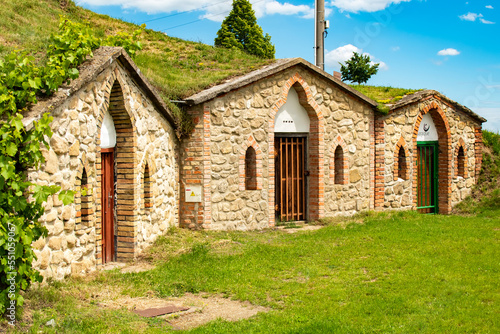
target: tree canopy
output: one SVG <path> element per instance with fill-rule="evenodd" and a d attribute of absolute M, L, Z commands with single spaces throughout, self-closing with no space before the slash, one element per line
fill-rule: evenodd
<path fill-rule="evenodd" d="M 345 65 L 340 62 L 341 68 L 342 80 L 345 80 L 358 83 L 359 84 L 365 83 L 369 80 L 371 76 L 376 74 L 378 71 L 379 63 L 371 65 L 371 60 L 368 55 L 364 55 L 354 52 L 353 56 L 349 60 L 345 61 Z"/>
<path fill-rule="evenodd" d="M 264 36 L 262 28 L 257 23 L 256 17 L 249 0 L 233 0 L 232 9 L 228 16 L 224 19 L 215 39 L 214 45 L 227 48 L 237 48 L 259 57 L 273 59 L 275 54 L 275 48 L 271 41 L 271 37 L 266 33 Z"/>

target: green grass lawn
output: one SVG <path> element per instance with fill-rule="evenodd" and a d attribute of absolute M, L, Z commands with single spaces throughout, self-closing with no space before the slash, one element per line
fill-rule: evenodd
<path fill-rule="evenodd" d="M 71 279 L 28 291 L 30 323 L 20 324 L 18 330 L 55 333 L 136 332 L 159 332 L 171 331 L 164 319 L 144 319 L 126 310 L 111 310 L 98 306 L 93 299 L 97 291 L 118 290 L 121 295 L 165 297 L 182 295 L 186 292 L 216 294 L 268 307 L 272 310 L 247 320 L 232 322 L 218 320 L 191 331 L 195 333 L 361 333 L 365 332 L 430 333 L 500 333 L 500 212 L 498 208 L 473 217 L 420 215 L 414 212 L 367 214 L 353 218 L 348 224 L 338 225 L 332 224 L 316 231 L 304 231 L 293 234 L 275 230 L 248 232 L 197 232 L 173 230 L 154 245 L 146 255 L 146 260 L 156 264 L 156 268 L 144 273 L 122 274 L 117 270 L 101 273 L 90 279 Z M 54 317 L 57 327 L 46 327 L 44 323 Z"/>

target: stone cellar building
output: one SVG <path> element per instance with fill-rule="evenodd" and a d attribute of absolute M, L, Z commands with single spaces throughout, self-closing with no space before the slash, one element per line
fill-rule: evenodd
<path fill-rule="evenodd" d="M 34 243 L 37 260 L 35 265 L 45 277 L 62 278 L 71 274 L 83 274 L 106 262 L 131 260 L 171 226 L 179 226 L 193 229 L 242 230 L 269 228 L 283 221 L 311 221 L 333 215 L 350 215 L 364 210 L 404 209 L 446 214 L 472 190 L 481 166 L 481 125 L 485 120 L 467 108 L 434 91 L 421 91 L 400 100 L 385 114 L 378 111 L 376 102 L 301 58 L 284 59 L 186 98 L 182 105 L 195 121 L 195 128 L 189 137 L 178 140 L 174 119 L 163 101 L 125 52 L 119 48 L 103 47 L 96 51 L 93 58 L 81 66 L 80 77 L 49 100 L 40 103 L 25 117 L 28 124 L 48 111 L 53 115 L 51 147 L 45 154 L 46 162 L 39 170 L 30 172 L 30 179 L 42 184 L 56 184 L 76 191 L 75 203 L 65 206 L 55 197 L 48 200 L 42 221 L 49 230 L 49 236 Z"/>

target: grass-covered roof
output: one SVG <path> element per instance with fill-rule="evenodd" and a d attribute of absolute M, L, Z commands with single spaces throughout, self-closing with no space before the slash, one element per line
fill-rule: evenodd
<path fill-rule="evenodd" d="M 168 36 L 164 33 L 146 29 L 141 36 L 143 50 L 138 52 L 134 60 L 141 71 L 159 91 L 165 99 L 181 99 L 235 76 L 244 74 L 268 64 L 272 61 L 252 56 L 238 50 L 231 50 L 219 48 L 196 42 L 187 41 Z M 2 3 L 2 9 L 0 13 L 0 57 L 14 50 L 20 50 L 27 51 L 38 59 L 42 60 L 49 45 L 50 34 L 57 32 L 61 16 L 76 22 L 87 22 L 95 35 L 101 38 L 122 31 L 131 33 L 139 28 L 139 26 L 90 11 L 77 6 L 70 0 L 8 0 Z"/>

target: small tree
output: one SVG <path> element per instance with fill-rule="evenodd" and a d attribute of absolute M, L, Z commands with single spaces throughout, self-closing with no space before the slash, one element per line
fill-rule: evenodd
<path fill-rule="evenodd" d="M 224 19 L 215 39 L 214 45 L 229 48 L 237 48 L 259 57 L 273 59 L 275 54 L 275 48 L 271 41 L 271 37 L 267 34 L 264 36 L 262 28 L 258 24 L 252 6 L 248 0 L 233 0 L 232 9 L 228 16 Z"/>
<path fill-rule="evenodd" d="M 345 65 L 340 62 L 341 68 L 342 80 L 345 80 L 358 83 L 359 84 L 366 83 L 372 75 L 375 75 L 378 71 L 379 64 L 370 64 L 371 60 L 369 56 L 360 54 L 354 52 L 353 56 L 349 60 L 345 61 Z"/>

